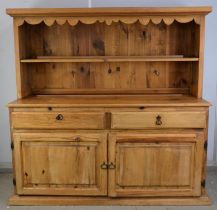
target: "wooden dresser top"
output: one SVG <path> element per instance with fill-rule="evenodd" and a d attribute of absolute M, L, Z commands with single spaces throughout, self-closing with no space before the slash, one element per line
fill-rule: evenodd
<path fill-rule="evenodd" d="M 205 7 L 149 7 L 139 8 L 135 7 L 131 8 L 125 7 L 124 9 L 123 7 L 117 8 L 14 8 L 8 9 L 6 10 L 7 14 L 8 14 L 14 17 L 17 16 L 32 16 L 30 17 L 37 16 L 82 16 L 104 16 L 115 15 L 122 16 L 120 15 L 126 16 L 135 15 L 179 15 L 198 14 L 196 15 L 203 14 L 207 14 L 212 11 L 212 7 L 208 6 L 203 6 Z"/>
<path fill-rule="evenodd" d="M 115 95 L 76 95 L 72 96 L 50 95 L 51 96 L 45 95 L 31 96 L 23 99 L 19 99 L 9 104 L 8 107 L 46 107 L 50 106 L 55 107 L 138 107 L 142 106 L 147 107 L 169 107 L 173 106 L 178 107 L 184 106 L 189 107 L 200 107 L 198 106 L 205 107 L 210 106 L 210 103 L 202 99 L 199 99 L 191 96 L 175 94 L 174 96 L 168 95 L 130 95 L 132 96 L 126 95 L 119 95 L 113 96 Z"/>

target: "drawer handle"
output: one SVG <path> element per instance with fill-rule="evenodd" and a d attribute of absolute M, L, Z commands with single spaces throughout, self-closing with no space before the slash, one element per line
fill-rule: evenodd
<path fill-rule="evenodd" d="M 109 165 L 108 163 L 108 168 L 111 169 L 115 169 L 116 167 L 114 163 L 113 165 L 112 161 Z"/>
<path fill-rule="evenodd" d="M 62 114 L 58 114 L 56 117 L 56 120 L 60 121 L 64 119 L 64 116 Z"/>
<path fill-rule="evenodd" d="M 100 169 L 115 169 L 116 167 L 112 162 L 108 164 L 105 162 L 103 162 L 100 167 L 102 168 Z"/>
<path fill-rule="evenodd" d="M 155 121 L 156 125 L 162 125 L 161 116 L 159 114 L 156 118 L 156 123 Z"/>
<path fill-rule="evenodd" d="M 102 168 L 100 169 L 108 169 L 108 164 L 104 162 L 103 162 L 100 167 Z"/>

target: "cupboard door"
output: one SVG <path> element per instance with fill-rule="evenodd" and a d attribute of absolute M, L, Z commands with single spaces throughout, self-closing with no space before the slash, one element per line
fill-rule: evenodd
<path fill-rule="evenodd" d="M 102 163 L 107 161 L 107 143 L 106 134 L 82 134 L 60 133 L 16 133 L 14 136 L 14 150 L 16 158 L 15 163 L 16 170 L 17 194 L 24 194 L 47 195 L 86 195 L 90 196 L 97 195 L 107 195 L 107 171 L 100 167 Z"/>
<path fill-rule="evenodd" d="M 112 167 L 109 171 L 109 195 L 114 197 L 131 196 L 141 197 L 146 196 L 200 196 L 201 192 L 201 182 L 203 143 L 203 133 L 180 133 L 169 133 L 165 134 L 161 133 L 149 134 L 150 133 L 142 134 L 111 134 L 109 141 L 109 162 Z"/>

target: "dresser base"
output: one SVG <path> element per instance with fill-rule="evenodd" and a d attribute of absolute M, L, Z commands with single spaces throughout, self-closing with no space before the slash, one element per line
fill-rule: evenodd
<path fill-rule="evenodd" d="M 160 198 L 118 198 L 96 197 L 81 197 L 59 196 L 22 196 L 14 195 L 10 197 L 9 201 L 9 205 L 16 205 L 20 206 L 24 205 L 28 205 L 32 206 L 37 205 L 84 205 L 82 206 L 89 205 L 99 205 L 97 206 L 106 205 L 122 205 L 153 206 L 163 205 L 165 206 L 169 205 L 176 206 L 184 206 L 184 205 L 188 206 L 211 205 L 211 200 L 208 195 L 193 198 L 193 197 Z"/>

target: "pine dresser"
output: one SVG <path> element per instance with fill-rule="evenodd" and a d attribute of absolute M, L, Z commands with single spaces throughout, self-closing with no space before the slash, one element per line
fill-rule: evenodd
<path fill-rule="evenodd" d="M 14 194 L 9 200 L 9 205 L 209 205 L 211 202 L 205 190 L 208 119 L 209 103 L 202 99 L 204 51 L 205 16 L 212 11 L 211 7 L 173 7 L 168 8 L 136 8 L 30 9 L 7 9 L 7 14 L 13 17 L 16 60 L 17 100 L 9 104 L 11 132 L 11 145 L 13 160 L 13 172 Z"/>

